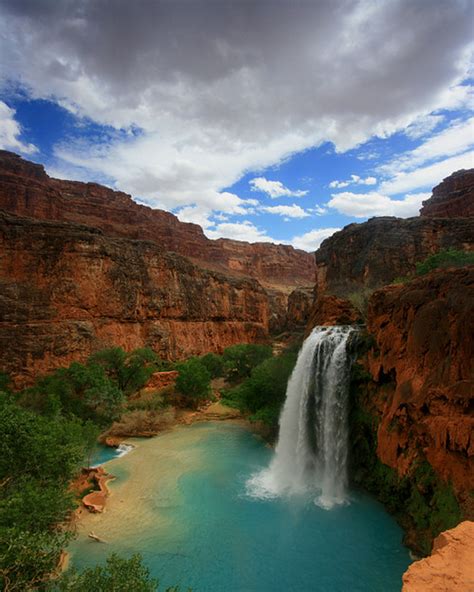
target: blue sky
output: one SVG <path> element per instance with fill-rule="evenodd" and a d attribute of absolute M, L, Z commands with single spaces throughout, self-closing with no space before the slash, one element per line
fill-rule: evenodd
<path fill-rule="evenodd" d="M 285 242 L 310 251 L 335 230 L 375 215 L 414 216 L 435 185 L 456 169 L 473 167 L 472 59 L 472 4 L 462 0 L 434 5 L 426 0 L 379 3 L 368 0 L 306 3 L 266 2 L 259 4 L 203 1 L 166 3 L 113 1 L 113 17 L 108 1 L 13 2 L 0 0 L 0 146 L 43 164 L 51 176 L 101 182 L 131 193 L 138 202 L 175 212 L 181 220 L 200 223 L 210 238 L 227 237 L 243 240 Z"/>

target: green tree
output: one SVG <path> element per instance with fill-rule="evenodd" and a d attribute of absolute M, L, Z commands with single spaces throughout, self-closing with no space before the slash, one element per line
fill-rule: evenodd
<path fill-rule="evenodd" d="M 263 361 L 251 371 L 251 375 L 238 386 L 225 393 L 226 402 L 238 407 L 243 411 L 253 413 L 253 418 L 263 421 L 270 426 L 276 428 L 281 408 L 285 400 L 287 383 L 296 362 L 297 353 L 286 353 Z"/>
<path fill-rule="evenodd" d="M 250 376 L 252 369 L 268 358 L 272 357 L 272 350 L 271 346 L 254 344 L 238 344 L 225 349 L 223 353 L 224 367 L 226 377 L 229 381 L 236 382 Z"/>
<path fill-rule="evenodd" d="M 224 365 L 222 356 L 213 353 L 209 353 L 200 357 L 199 360 L 208 370 L 210 373 L 212 378 L 216 378 L 223 375 Z"/>
<path fill-rule="evenodd" d="M 180 393 L 184 395 L 189 399 L 193 406 L 197 406 L 199 400 L 207 397 L 210 393 L 210 387 L 211 375 L 208 369 L 196 358 L 192 358 L 184 362 L 180 363 L 176 366 L 179 373 L 176 383 L 176 390 Z"/>
<path fill-rule="evenodd" d="M 69 483 L 81 464 L 85 450 L 83 427 L 79 419 L 67 420 L 62 416 L 54 417 L 41 416 L 15 404 L 4 395 L 0 395 L 0 584 L 2 589 L 17 592 L 35 589 L 47 581 L 57 565 L 61 551 L 71 536 L 59 530 L 56 526 L 65 519 L 73 507 L 73 500 L 68 488 Z"/>
<path fill-rule="evenodd" d="M 97 364 L 103 367 L 107 374 L 116 384 L 121 391 L 127 394 L 135 391 L 142 387 L 147 381 L 152 373 L 156 370 L 159 360 L 154 352 L 149 348 L 145 348 L 137 349 L 129 353 L 118 347 L 114 347 L 97 352 L 90 357 L 89 363 Z"/>
<path fill-rule="evenodd" d="M 107 558 L 105 566 L 97 566 L 87 569 L 80 573 L 74 570 L 68 571 L 65 575 L 52 585 L 52 590 L 60 592 L 156 592 L 158 588 L 158 581 L 151 578 L 148 568 L 144 565 L 140 554 L 135 554 L 127 560 L 113 553 Z"/>

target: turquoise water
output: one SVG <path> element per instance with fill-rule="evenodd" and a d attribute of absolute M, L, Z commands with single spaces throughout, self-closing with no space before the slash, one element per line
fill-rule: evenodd
<path fill-rule="evenodd" d="M 182 428 L 183 452 L 206 460 L 195 470 L 185 470 L 177 479 L 178 503 L 157 504 L 160 517 L 154 529 L 153 519 L 132 538 L 127 536 L 111 544 L 101 545 L 82 539 L 72 545 L 73 563 L 79 568 L 102 560 L 111 550 L 126 554 L 139 551 L 154 575 L 160 579 L 162 586 L 178 584 L 197 592 L 400 592 L 401 577 L 410 562 L 408 551 L 401 545 L 402 531 L 379 503 L 364 495 L 353 493 L 350 504 L 327 511 L 318 507 L 309 499 L 257 500 L 246 495 L 245 483 L 252 474 L 268 465 L 272 452 L 262 441 L 243 429 L 227 424 L 208 423 Z M 165 435 L 154 439 L 153 446 L 167 448 L 181 446 L 179 433 L 174 432 L 172 438 Z M 123 458 L 110 464 L 119 477 Z M 141 450 L 136 450 L 126 457 L 130 466 Z M 160 471 L 159 463 L 149 467 L 149 471 Z M 133 479 L 133 470 L 129 469 L 128 479 Z"/>
<path fill-rule="evenodd" d="M 116 448 L 111 447 L 102 445 L 97 445 L 93 452 L 91 456 L 91 466 L 95 466 L 100 465 L 113 459 L 118 457 L 119 455 Z"/>

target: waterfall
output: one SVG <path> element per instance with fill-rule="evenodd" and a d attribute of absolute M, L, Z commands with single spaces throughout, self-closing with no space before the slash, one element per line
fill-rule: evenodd
<path fill-rule="evenodd" d="M 348 441 L 348 395 L 351 360 L 347 350 L 348 339 L 354 329 L 349 326 L 316 327 L 305 341 L 298 356 L 297 362 L 288 384 L 285 403 L 280 418 L 279 438 L 274 457 L 269 467 L 251 478 L 247 484 L 247 492 L 258 497 L 273 497 L 286 494 L 305 493 L 316 493 L 315 503 L 326 509 L 346 501 Z"/>

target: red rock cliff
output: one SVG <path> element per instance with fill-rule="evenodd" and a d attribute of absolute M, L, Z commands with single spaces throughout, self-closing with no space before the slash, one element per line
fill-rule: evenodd
<path fill-rule="evenodd" d="M 382 462 L 397 470 L 400 477 L 406 474 L 419 452 L 423 454 L 441 479 L 452 484 L 461 501 L 466 500 L 474 487 L 474 355 L 474 266 L 461 269 L 442 270 L 416 279 L 405 285 L 388 286 L 374 293 L 369 302 L 367 329 L 375 338 L 376 346 L 369 355 L 369 368 L 374 381 L 381 386 L 375 402 L 380 416 L 377 453 Z"/>
<path fill-rule="evenodd" d="M 259 279 L 263 284 L 283 288 L 313 285 L 315 277 L 315 264 L 313 255 L 286 245 L 277 245 L 269 243 L 257 243 L 253 244 L 225 239 L 211 240 L 205 236 L 200 225 L 180 222 L 173 214 L 138 204 L 128 195 L 94 183 L 85 183 L 53 179 L 48 176 L 41 165 L 31 163 L 10 152 L 0 150 L 0 208 L 14 214 L 42 219 L 76 222 L 101 229 L 108 234 L 121 237 L 150 240 L 157 243 L 163 248 L 191 258 L 204 267 L 222 271 L 237 276 L 247 276 Z"/>
<path fill-rule="evenodd" d="M 129 349 L 148 345 L 163 356 L 172 359 L 211 351 L 219 352 L 226 346 L 237 343 L 258 341 L 267 335 L 269 316 L 267 294 L 256 280 L 229 277 L 217 272 L 203 270 L 182 256 L 165 251 L 152 242 L 110 237 L 100 230 L 68 222 L 39 221 L 0 212 L 0 357 L 3 369 L 11 373 L 17 384 L 27 383 L 36 375 L 76 360 L 84 360 L 92 351 L 114 344 Z M 32 173 L 41 175 L 41 169 L 32 169 Z M 27 204 L 29 192 L 25 190 L 24 199 Z"/>
<path fill-rule="evenodd" d="M 423 202 L 423 206 L 420 211 L 420 216 L 441 218 L 462 217 L 474 217 L 474 169 L 460 170 L 447 177 L 443 182 L 433 189 L 433 193 L 431 198 Z"/>
<path fill-rule="evenodd" d="M 474 250 L 474 169 L 454 173 L 433 189 L 433 197 L 424 203 L 420 217 L 405 219 L 390 217 L 377 217 L 360 224 L 350 224 L 324 241 L 316 252 L 317 278 L 316 287 L 319 294 L 326 291 L 337 296 L 345 296 L 352 292 L 360 292 L 363 288 L 373 289 L 387 284 L 398 277 L 405 276 L 415 271 L 416 264 L 442 249 L 452 248 L 470 251 Z"/>

